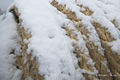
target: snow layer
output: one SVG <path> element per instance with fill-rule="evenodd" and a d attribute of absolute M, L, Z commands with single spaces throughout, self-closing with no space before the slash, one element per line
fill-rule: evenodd
<path fill-rule="evenodd" d="M 61 15 L 47 0 L 35 0 L 37 1 L 31 0 L 16 0 L 15 4 L 21 14 L 20 17 L 23 20 L 22 25 L 26 29 L 30 31 L 32 35 L 32 38 L 29 39 L 30 45 L 29 43 L 27 52 L 30 53 L 32 52 L 33 55 L 36 56 L 40 67 L 39 68 L 40 74 L 45 76 L 45 80 L 77 80 L 84 79 L 81 73 L 75 69 L 75 66 L 73 58 L 73 52 L 72 41 L 66 35 L 66 34 L 65 30 L 61 28 L 64 22 L 65 18 L 65 16 Z"/>
<path fill-rule="evenodd" d="M 18 46 L 17 41 L 19 41 L 19 38 L 16 27 L 17 27 L 15 22 L 11 13 L 6 13 L 6 17 L 5 15 L 0 16 L 1 20 L 0 18 L 0 80 L 20 80 L 20 77 L 22 76 L 20 76 L 22 72 L 20 70 L 16 69 L 15 64 L 16 66 L 15 60 L 16 62 L 15 55 L 13 54 L 18 53 L 19 49 L 19 44 Z M 16 50 L 15 52 L 11 52 L 14 50 Z M 4 18 L 5 16 L 5 20 Z"/>
<path fill-rule="evenodd" d="M 86 26 L 86 27 L 90 33 L 89 38 L 90 36 L 90 41 L 94 42 L 97 47 L 98 45 L 99 50 L 98 48 L 99 54 L 100 52 L 103 56 L 104 55 L 104 51 L 103 53 L 104 49 L 101 46 L 101 44 L 96 31 L 95 32 L 95 28 L 92 26 L 92 22 L 96 22 L 100 23 L 102 27 L 104 27 L 108 29 L 107 31 L 110 33 L 112 38 L 116 39 L 113 44 L 111 43 L 112 45 L 111 46 L 114 52 L 116 52 L 120 55 L 119 49 L 120 47 L 119 48 L 120 41 L 119 43 L 120 37 L 120 16 L 119 18 L 120 10 L 120 4 L 119 6 L 120 1 L 118 0 L 113 0 L 115 1 L 111 0 L 55 0 L 60 4 L 66 5 L 66 8 L 74 12 L 75 12 L 75 13 L 77 17 L 77 18 L 82 19 L 83 24 L 87 25 Z M 79 11 L 83 11 L 83 8 L 81 8 L 77 5 L 84 5 L 82 6 L 87 7 L 94 13 L 90 16 L 87 16 L 85 15 L 81 12 Z M 112 22 L 114 20 L 116 21 L 116 25 L 118 25 L 116 28 L 115 24 L 114 26 Z"/>
<path fill-rule="evenodd" d="M 109 33 L 110 33 L 112 38 L 116 39 L 116 41 L 112 42 L 110 46 L 112 47 L 112 50 L 120 55 L 120 49 L 119 51 L 120 45 L 120 28 L 119 23 L 120 25 L 120 19 L 119 15 L 120 11 L 120 4 L 119 6 L 120 1 L 118 0 L 113 0 L 115 1 L 111 0 L 88 0 L 90 1 L 86 0 L 77 0 L 77 4 L 82 5 L 83 5 L 90 8 L 90 9 L 93 13 L 90 18 L 91 18 L 90 21 L 91 22 L 97 22 L 101 24 L 101 26 L 107 28 Z M 117 26 L 113 25 L 112 21 L 114 20 L 118 22 L 115 24 L 119 26 Z M 86 18 L 88 21 L 89 19 L 88 17 L 88 19 Z"/>
<path fill-rule="evenodd" d="M 18 8 L 19 12 L 21 12 L 20 18 L 23 20 L 22 25 L 25 29 L 29 30 L 33 36 L 29 39 L 30 45 L 29 43 L 27 52 L 30 53 L 31 53 L 32 50 L 35 57 L 36 55 L 39 62 L 40 67 L 39 70 L 41 75 L 45 75 L 45 80 L 70 80 L 74 80 L 77 78 L 76 73 L 75 66 L 72 55 L 73 55 L 72 51 L 73 49 L 72 45 L 72 41 L 66 36 L 65 37 L 65 32 L 61 27 L 65 21 L 65 16 L 58 12 L 54 7 L 50 5 L 51 0 L 35 0 L 37 1 L 29 0 L 25 0 L 27 1 L 21 0 L 16 0 L 15 3 L 15 4 Z M 118 32 L 116 32 L 117 28 L 108 21 L 114 19 L 116 15 L 118 16 L 119 10 L 117 7 L 110 6 L 108 5 L 106 6 L 105 4 L 98 0 L 55 0 L 57 1 L 61 4 L 66 5 L 66 8 L 71 10 L 71 11 L 75 12 L 76 16 L 80 19 L 82 19 L 83 24 L 84 24 L 88 27 L 86 27 L 90 33 L 89 38 L 90 36 L 90 41 L 94 42 L 96 46 L 98 46 L 99 49 L 98 50 L 103 56 L 104 54 L 104 50 L 101 46 L 100 40 L 99 39 L 97 33 L 91 23 L 93 21 L 98 21 L 96 22 L 101 23 L 102 26 L 108 28 L 108 30 L 112 36 L 114 38 L 118 40 L 119 40 L 119 29 Z M 81 8 L 77 5 L 83 5 L 90 8 L 91 12 L 92 10 L 93 12 L 92 16 L 87 16 L 80 12 Z M 107 8 L 110 7 L 116 11 L 111 12 L 112 11 Z M 112 14 L 107 14 L 103 13 L 106 11 L 106 13 L 110 13 Z M 114 16 L 112 17 L 108 16 L 110 15 Z M 119 45 L 120 42 L 117 41 Z M 112 13 L 115 12 L 116 12 L 117 11 L 117 13 Z"/>
<path fill-rule="evenodd" d="M 86 72 L 85 71 L 79 68 L 76 69 L 78 61 L 76 57 L 73 53 L 72 40 L 67 37 L 66 34 L 65 30 L 60 27 L 62 27 L 64 23 L 68 23 L 68 25 L 72 24 L 67 18 L 66 20 L 67 17 L 60 12 L 49 3 L 53 0 L 17 0 L 13 3 L 18 9 L 21 14 L 20 17 L 23 21 L 22 26 L 30 32 L 32 36 L 28 41 L 24 39 L 25 43 L 26 43 L 30 42 L 28 46 L 28 48 L 27 52 L 30 53 L 32 52 L 33 56 L 36 56 L 38 62 L 40 67 L 39 68 L 39 73 L 45 77 L 45 80 L 84 80 L 84 77 L 82 76 L 82 72 Z M 104 50 L 101 46 L 97 33 L 91 23 L 95 21 L 101 24 L 103 27 L 108 28 L 108 32 L 110 32 L 111 36 L 117 40 L 111 43 L 108 43 L 112 48 L 114 52 L 120 53 L 119 46 L 120 48 L 120 31 L 117 29 L 120 28 L 120 17 L 118 17 L 120 12 L 119 0 L 67 0 L 55 0 L 57 1 L 61 4 L 66 6 L 66 8 L 74 12 L 79 19 L 82 19 L 83 24 L 85 24 L 87 29 L 90 33 L 89 38 L 90 36 L 90 41 L 95 42 L 95 45 L 97 45 L 99 49 L 97 50 L 103 55 L 104 55 L 103 50 Z M 7 12 L 6 16 L 2 15 L 1 17 L 0 15 L 0 42 L 1 40 L 0 47 L 0 58 L 0 80 L 20 80 L 20 79 L 22 72 L 16 69 L 15 64 L 15 56 L 14 54 L 19 53 L 19 47 L 21 47 L 17 44 L 19 40 L 19 36 L 16 29 L 17 25 L 15 23 L 11 14 Z M 75 32 L 80 36 L 78 36 L 80 47 L 81 48 L 85 51 L 86 55 L 89 55 L 89 53 L 82 38 L 81 33 Z M 91 16 L 87 16 L 80 12 L 80 11 L 85 9 L 80 8 L 78 5 L 82 5 L 86 7 L 89 7 L 90 9 L 93 13 Z M 117 21 L 118 28 L 117 28 L 113 25 L 111 21 L 115 20 L 114 19 Z M 15 53 L 13 54 L 8 54 L 12 51 L 10 50 L 16 50 Z M 92 62 L 91 65 L 95 65 L 91 59 L 88 63 Z"/>

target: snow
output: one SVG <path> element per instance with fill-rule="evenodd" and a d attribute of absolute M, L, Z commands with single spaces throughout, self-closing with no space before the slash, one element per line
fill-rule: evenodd
<path fill-rule="evenodd" d="M 75 12 L 75 13 L 77 17 L 77 18 L 82 19 L 83 24 L 87 25 L 86 26 L 85 28 L 87 28 L 90 34 L 89 37 L 90 37 L 90 41 L 94 42 L 97 47 L 98 45 L 98 52 L 102 54 L 103 56 L 104 54 L 104 50 L 101 46 L 101 44 L 96 31 L 95 32 L 95 28 L 92 26 L 92 22 L 97 22 L 101 24 L 101 26 L 107 28 L 109 33 L 110 33 L 112 38 L 116 39 L 113 44 L 111 42 L 113 51 L 116 51 L 116 49 L 120 48 L 120 47 L 115 44 L 119 44 L 118 45 L 120 44 L 119 39 L 120 41 L 120 19 L 119 15 L 120 11 L 120 4 L 119 6 L 120 1 L 118 0 L 113 0 L 115 1 L 111 0 L 55 0 L 60 4 L 66 5 L 66 8 L 74 12 Z M 94 13 L 90 16 L 87 16 L 85 15 L 81 12 L 79 12 L 83 10 L 84 9 L 77 6 L 79 5 L 83 5 L 85 7 L 89 7 L 89 9 Z M 119 24 L 118 28 L 115 27 L 112 22 L 114 20 L 118 21 L 116 23 L 118 26 Z M 119 49 L 118 51 L 117 49 L 117 54 L 119 54 L 120 55 Z"/>
<path fill-rule="evenodd" d="M 20 18 L 23 20 L 22 25 L 26 29 L 30 31 L 32 36 L 33 37 L 29 39 L 29 42 L 27 52 L 30 53 L 32 52 L 33 56 L 36 56 L 40 67 L 39 68 L 40 74 L 45 76 L 45 80 L 80 80 L 80 78 L 84 79 L 83 78 L 82 75 L 80 72 L 78 73 L 75 67 L 74 61 L 72 55 L 73 55 L 73 51 L 72 42 L 66 35 L 66 34 L 65 30 L 61 28 L 64 22 L 65 18 L 61 13 L 60 13 L 46 0 L 35 0 L 37 1 L 29 0 L 24 1 L 22 0 L 16 0 L 15 3 L 16 6 L 21 13 Z M 78 75 L 79 74 L 79 76 L 75 76 Z M 80 75 L 81 77 L 79 77 Z M 35 5 L 37 6 L 34 6 Z"/>
<path fill-rule="evenodd" d="M 11 13 L 6 13 L 6 16 L 3 15 L 2 16 L 2 17 L 0 15 L 1 19 L 3 16 L 5 17 L 5 19 L 0 21 L 0 56 L 1 54 L 0 59 L 0 80 L 21 80 L 17 78 L 20 78 L 20 75 L 18 75 L 22 73 L 20 70 L 16 69 L 15 65 L 16 63 L 15 55 L 14 54 L 18 53 L 19 49 L 19 44 L 18 46 L 17 42 L 19 39 L 18 34 L 16 28 L 16 24 L 14 20 L 13 21 L 13 17 Z M 11 54 L 10 54 L 12 50 L 16 50 L 15 53 Z M 14 77 L 19 76 L 16 78 Z"/>
<path fill-rule="evenodd" d="M 64 3 L 62 4 L 67 6 L 66 7 L 66 8 L 74 12 L 75 12 L 76 15 L 78 19 L 82 19 L 82 23 L 84 24 L 86 29 L 88 30 L 90 34 L 88 35 L 90 39 L 90 41 L 94 42 L 97 47 L 98 45 L 98 52 L 102 54 L 103 56 L 104 54 L 104 50 L 101 46 L 100 40 L 99 40 L 97 32 L 96 32 L 94 27 L 92 26 L 91 21 L 91 17 L 89 16 L 87 16 L 80 12 L 80 10 L 84 10 L 77 5 L 79 4 L 80 5 L 82 3 L 87 4 L 91 4 L 93 7 L 94 4 L 87 0 L 88 1 L 80 0 L 75 0 L 77 1 L 73 0 L 69 1 L 70 0 L 63 0 L 65 1 L 61 0 L 55 0 L 60 4 Z"/>
<path fill-rule="evenodd" d="M 36 0 L 35 2 L 32 0 L 26 0 L 23 4 L 23 0 L 16 0 L 15 4 L 18 8 L 19 12 L 21 12 L 20 19 L 21 17 L 23 21 L 22 26 L 24 26 L 24 28 L 30 31 L 33 36 L 29 39 L 30 43 L 28 46 L 28 48 L 27 52 L 30 53 L 33 51 L 33 55 L 39 57 L 36 59 L 38 59 L 40 67 L 39 70 L 41 75 L 45 75 L 45 79 L 48 80 L 63 80 L 61 79 L 70 80 L 74 80 L 76 77 L 76 72 L 75 67 L 72 56 L 70 55 L 74 54 L 72 52 L 73 48 L 72 46 L 72 42 L 69 38 L 65 36 L 65 32 L 62 28 L 61 30 L 61 26 L 64 22 L 63 14 L 62 16 L 54 7 L 50 5 L 49 1 L 41 0 Z M 91 1 L 85 0 L 79 0 L 76 4 L 75 0 L 55 0 L 57 1 L 61 4 L 66 6 L 67 9 L 71 9 L 70 10 L 75 12 L 77 17 L 81 19 L 82 17 L 82 21 L 86 26 L 86 27 L 90 33 L 89 38 L 90 36 L 90 41 L 94 42 L 96 46 L 98 46 L 99 49 L 98 50 L 103 56 L 104 54 L 104 50 L 101 45 L 101 43 L 98 37 L 97 33 L 91 23 L 91 21 L 98 21 L 103 27 L 107 27 L 113 38 L 118 39 L 119 34 L 116 31 L 117 27 L 116 29 L 108 20 L 109 18 L 106 17 L 103 9 L 99 4 L 102 4 L 103 6 L 105 5 L 99 2 L 101 1 L 89 0 Z M 85 6 L 90 8 L 94 12 L 92 16 L 86 16 L 80 12 L 80 7 L 77 6 L 77 4 L 81 4 Z M 85 53 L 88 54 L 85 46 L 83 46 L 83 50 L 87 52 Z M 106 14 L 107 12 L 109 13 L 111 11 L 107 10 L 106 9 Z M 84 44 L 84 42 L 82 43 L 82 39 L 80 44 L 83 44 Z M 111 13 L 111 14 L 116 15 L 116 14 Z M 117 11 L 119 11 L 117 7 Z M 108 24 L 104 23 L 107 22 Z M 40 5 L 41 7 L 38 6 Z"/>
<path fill-rule="evenodd" d="M 81 33 L 76 30 L 73 23 L 63 14 L 50 4 L 51 0 L 35 0 L 37 1 L 31 0 L 15 0 L 15 1 L 10 7 L 14 6 L 14 5 L 19 9 L 17 10 L 21 13 L 20 17 L 23 21 L 21 26 L 23 27 L 30 32 L 32 36 L 29 40 L 25 39 L 24 40 L 25 44 L 28 44 L 27 54 L 28 52 L 28 54 L 32 52 L 32 55 L 35 56 L 38 62 L 39 66 L 39 71 L 40 75 L 44 76 L 45 80 L 84 80 L 82 73 L 95 74 L 99 73 L 98 72 L 94 66 L 96 64 L 90 58 L 87 63 L 87 64 L 91 65 L 94 71 L 95 72 L 90 72 L 86 70 L 78 68 L 78 60 L 76 56 L 73 52 L 74 49 L 72 45 L 73 43 L 74 42 L 78 44 L 80 49 L 85 53 L 85 55 L 89 56 L 89 52 L 86 46 L 86 42 L 84 41 L 83 37 L 86 38 Z M 120 55 L 120 29 L 119 31 L 120 26 L 120 16 L 119 18 L 120 9 L 119 0 L 67 0 L 56 0 L 59 4 L 66 5 L 66 9 L 68 9 L 76 13 L 77 18 L 82 19 L 82 23 L 86 26 L 84 26 L 88 31 L 91 34 L 88 34 L 89 38 L 90 41 L 94 42 L 97 47 L 98 45 L 98 52 L 102 54 L 104 57 L 104 49 L 102 48 L 100 40 L 96 31 L 95 30 L 94 26 L 92 24 L 93 21 L 100 23 L 102 27 L 107 28 L 109 33 L 112 35 L 110 36 L 116 40 L 112 42 L 108 42 L 108 43 L 112 48 L 112 50 Z M 16 64 L 15 55 L 19 55 L 20 48 L 19 41 L 20 43 L 20 38 L 18 34 L 17 27 L 17 25 L 13 18 L 12 14 L 8 12 L 5 13 L 7 14 L 0 15 L 0 56 L 0 65 L 0 80 L 20 80 L 21 74 L 22 76 L 22 71 L 18 70 L 15 66 Z M 78 35 L 77 38 L 80 40 L 77 42 L 73 40 L 72 40 L 67 36 L 66 35 L 66 31 L 61 27 L 67 27 L 74 30 L 74 33 Z M 78 5 L 82 5 L 89 8 L 93 13 L 90 17 L 85 15 L 81 12 L 79 11 L 84 11 L 84 8 L 80 8 Z M 112 22 L 113 20 L 117 20 L 116 24 L 119 25 L 117 29 L 117 27 L 114 26 Z M 11 50 L 15 50 L 14 54 L 10 54 Z M 28 80 L 32 80 L 29 76 Z M 104 65 L 108 64 L 104 62 Z M 8 10 L 10 9 L 9 7 Z M 26 62 L 25 60 L 24 63 Z"/>
<path fill-rule="evenodd" d="M 119 53 L 120 55 L 120 44 L 118 44 L 120 41 L 120 40 L 115 40 L 117 41 L 114 41 L 110 43 L 107 43 L 112 47 L 112 51 L 116 53 Z"/>

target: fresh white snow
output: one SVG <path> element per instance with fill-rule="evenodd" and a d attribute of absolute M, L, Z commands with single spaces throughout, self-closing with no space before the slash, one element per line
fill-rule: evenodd
<path fill-rule="evenodd" d="M 17 31 L 17 26 L 15 22 L 11 13 L 7 12 L 6 15 L 6 16 L 4 15 L 0 16 L 0 18 L 2 18 L 0 21 L 0 80 L 20 80 L 22 72 L 20 70 L 16 69 L 16 63 L 15 54 L 19 53 L 19 49 L 20 47 L 18 43 L 17 42 L 19 41 L 19 37 Z M 11 54 L 12 50 L 15 50 L 15 52 Z M 5 19 L 3 18 L 5 17 Z"/>
<path fill-rule="evenodd" d="M 18 10 L 21 14 L 20 17 L 23 21 L 21 26 L 28 30 L 31 34 L 32 36 L 29 40 L 25 39 L 24 40 L 25 44 L 29 42 L 27 50 L 28 54 L 32 52 L 32 56 L 36 56 L 39 66 L 39 73 L 44 76 L 45 80 L 84 80 L 82 73 L 86 72 L 90 74 L 96 74 L 99 72 L 94 68 L 96 67 L 93 67 L 94 71 L 94 73 L 92 73 L 88 72 L 83 69 L 78 68 L 78 60 L 73 52 L 74 48 L 73 49 L 72 43 L 75 42 L 75 41 L 66 36 L 66 34 L 65 30 L 61 28 L 64 25 L 75 30 L 73 23 L 67 19 L 68 18 L 49 3 L 53 0 L 15 0 L 15 2 L 11 5 L 15 5 L 18 9 Z M 120 19 L 119 15 L 120 11 L 120 1 L 118 0 L 65 0 L 55 0 L 58 2 L 63 5 L 66 5 L 66 8 L 74 12 L 79 19 L 82 19 L 83 24 L 85 24 L 86 30 L 87 28 L 90 34 L 91 35 L 88 35 L 90 39 L 90 41 L 94 42 L 97 47 L 98 45 L 98 50 L 104 57 L 104 50 L 101 45 L 98 35 L 91 23 L 95 21 L 96 22 L 100 23 L 103 27 L 108 28 L 108 31 L 114 39 L 117 39 L 113 42 L 112 42 L 107 43 L 111 46 L 112 46 L 112 50 L 120 55 L 120 29 L 119 31 L 120 25 Z M 20 47 L 19 43 L 20 39 L 17 30 L 17 25 L 13 19 L 13 17 L 11 13 L 7 12 L 6 14 L 0 15 L 0 56 L 0 80 L 20 80 L 20 79 L 22 72 L 15 67 L 15 55 L 19 55 Z M 88 49 L 86 47 L 83 37 L 80 32 L 73 31 L 78 35 L 77 37 L 79 40 L 78 44 L 81 49 L 81 51 L 85 52 L 86 55 L 89 55 Z M 86 7 L 89 7 L 92 12 L 93 10 L 93 14 L 91 16 L 87 16 L 80 12 L 84 10 L 84 8 L 81 8 L 77 5 L 82 5 Z M 114 19 L 117 21 L 118 28 L 117 28 L 113 25 L 111 21 L 115 20 Z M 87 63 L 93 66 L 94 66 L 95 63 L 90 59 Z M 14 54 L 8 54 L 12 51 L 10 50 L 16 50 Z M 108 63 L 104 63 L 105 65 Z"/>
<path fill-rule="evenodd" d="M 111 42 L 112 46 L 111 46 L 113 50 L 114 51 L 118 51 L 116 52 L 120 55 L 119 49 L 120 47 L 119 48 L 120 40 L 119 42 L 120 38 L 120 18 L 119 16 L 120 12 L 120 4 L 119 6 L 120 1 L 118 0 L 113 0 L 115 1 L 111 0 L 55 0 L 61 4 L 66 5 L 66 8 L 74 12 L 75 12 L 76 16 L 80 19 L 82 19 L 83 24 L 85 24 L 90 34 L 91 35 L 87 35 L 90 37 L 90 41 L 94 42 L 97 47 L 98 45 L 99 50 L 98 48 L 98 52 L 99 52 L 103 55 L 104 55 L 104 51 L 103 53 L 104 49 L 101 46 L 100 41 L 98 37 L 97 33 L 91 23 L 93 22 L 97 22 L 101 24 L 103 28 L 104 27 L 107 28 L 109 33 L 110 33 L 112 38 L 116 39 L 113 44 Z M 83 5 L 85 7 L 89 7 L 89 9 L 94 13 L 90 16 L 87 16 L 85 15 L 81 12 L 79 11 L 82 10 L 83 12 L 83 9 L 77 6 L 79 5 Z M 116 20 L 117 21 L 116 24 L 119 25 L 117 29 L 112 23 L 113 20 Z"/>
<path fill-rule="evenodd" d="M 20 18 L 23 20 L 22 25 L 26 29 L 30 31 L 33 36 L 29 40 L 29 42 L 27 52 L 30 53 L 32 52 L 33 55 L 36 56 L 40 67 L 39 68 L 40 74 L 45 76 L 45 80 L 81 80 L 79 79 L 84 77 L 77 77 L 78 72 L 77 71 L 75 68 L 76 64 L 75 66 L 74 61 L 72 57 L 73 53 L 72 41 L 66 35 L 66 34 L 65 30 L 61 28 L 64 22 L 65 16 L 61 15 L 47 0 L 35 0 L 37 1 L 29 0 L 24 1 L 22 0 L 16 0 L 15 2 L 15 6 L 18 7 L 19 12 L 21 12 Z M 80 76 L 83 74 L 79 73 Z"/>

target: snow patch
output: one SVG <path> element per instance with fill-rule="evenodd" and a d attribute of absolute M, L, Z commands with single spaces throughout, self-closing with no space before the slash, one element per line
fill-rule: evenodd
<path fill-rule="evenodd" d="M 0 16 L 1 17 L 5 16 L 3 17 L 5 17 L 5 19 L 0 21 L 0 42 L 1 40 L 0 45 L 0 56 L 1 54 L 0 59 L 0 80 L 20 80 L 20 78 L 14 78 L 20 74 L 18 73 L 21 73 L 21 71 L 19 71 L 16 67 L 16 63 L 15 54 L 18 53 L 19 53 L 20 45 L 16 42 L 19 41 L 19 36 L 17 32 L 17 26 L 15 22 L 11 13 L 7 12 L 6 15 L 5 15 Z"/>

